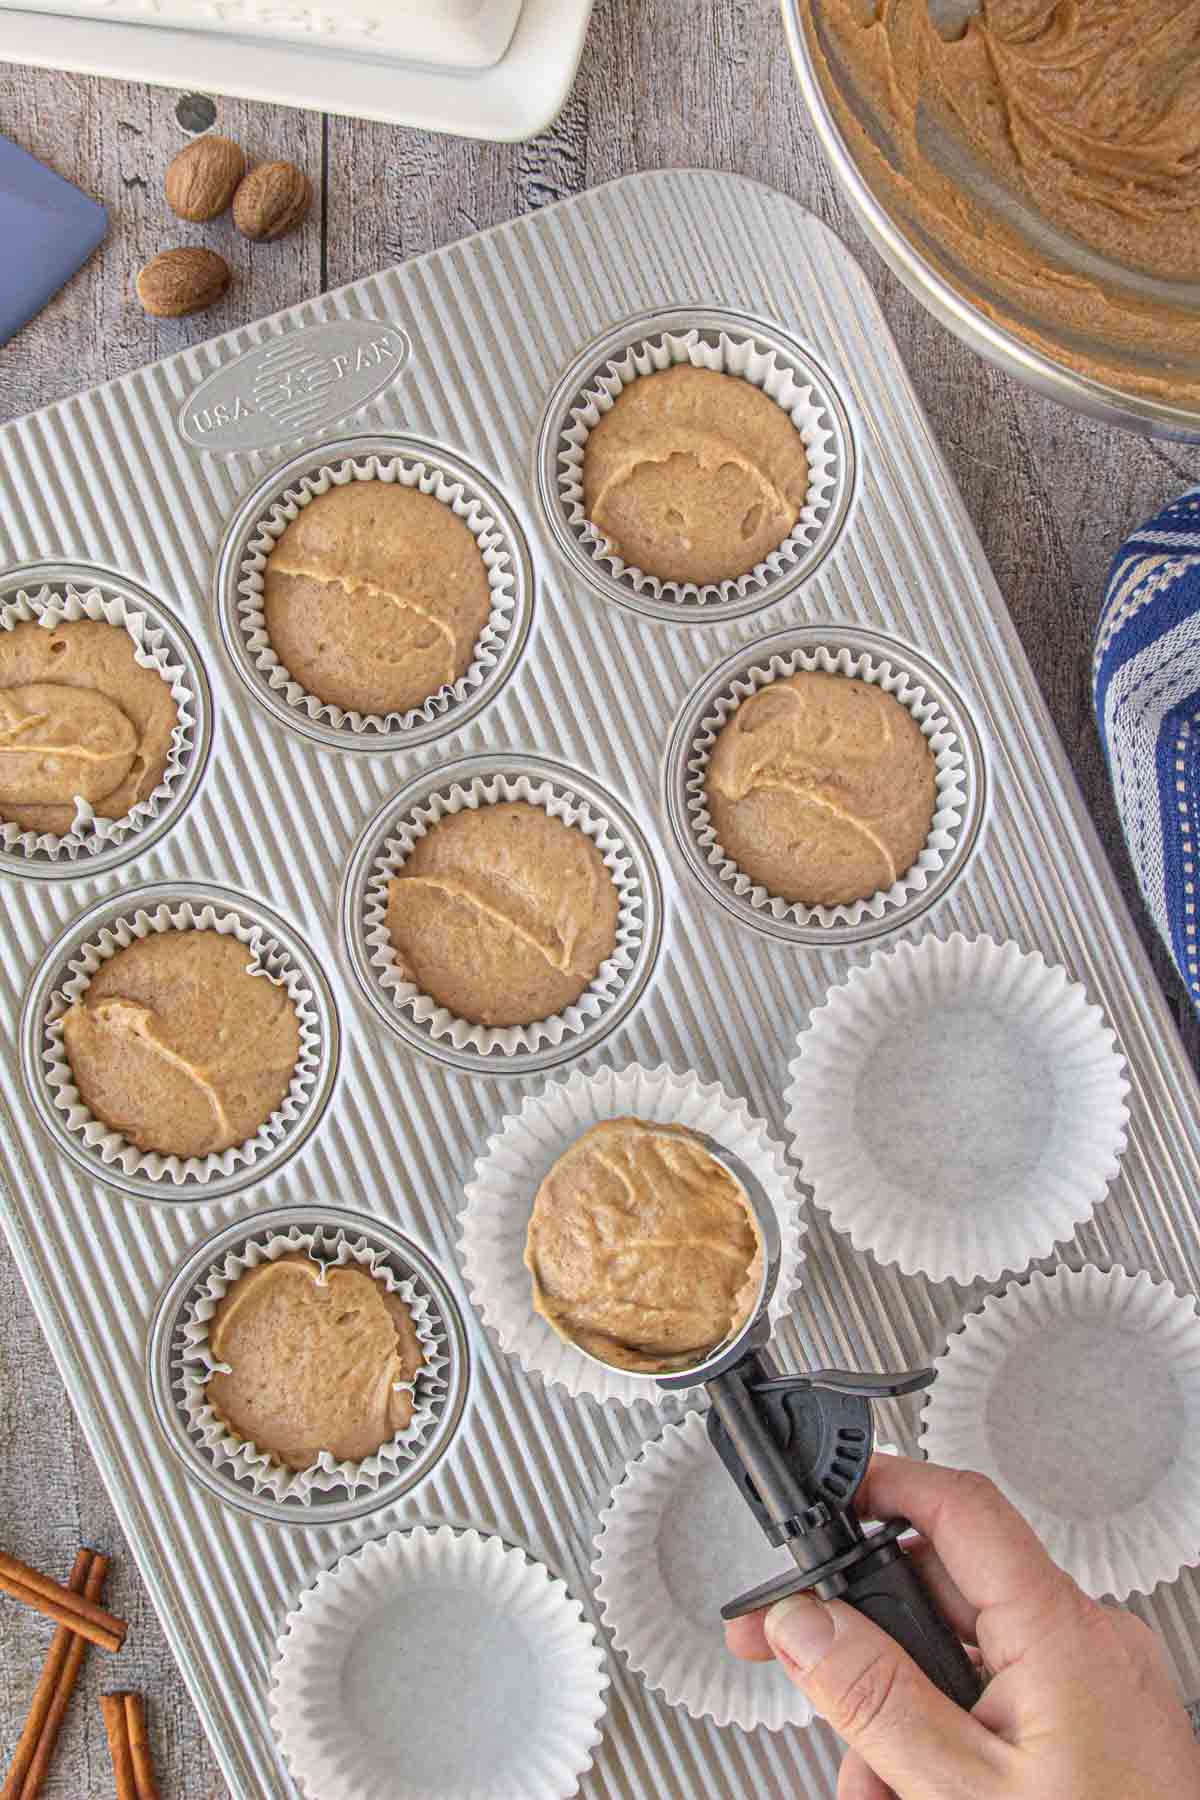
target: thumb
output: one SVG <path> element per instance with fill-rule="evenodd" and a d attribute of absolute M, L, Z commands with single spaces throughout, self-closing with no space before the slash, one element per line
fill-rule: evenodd
<path fill-rule="evenodd" d="M 764 1622 L 765 1637 L 790 1678 L 806 1693 L 814 1707 L 896 1794 L 968 1796 L 978 1800 L 1006 1791 L 1009 1747 L 939 1691 L 902 1649 L 890 1637 L 849 1605 L 800 1595 L 780 1601 L 767 1612 Z"/>

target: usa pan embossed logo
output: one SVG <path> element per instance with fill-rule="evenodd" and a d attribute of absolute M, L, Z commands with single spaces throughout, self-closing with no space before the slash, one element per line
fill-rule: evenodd
<path fill-rule="evenodd" d="M 407 361 L 410 349 L 406 334 L 397 327 L 373 320 L 339 320 L 290 332 L 246 353 L 206 378 L 185 401 L 179 413 L 179 428 L 184 440 L 195 448 L 226 454 L 266 449 L 336 423 L 368 403 L 392 381 Z"/>

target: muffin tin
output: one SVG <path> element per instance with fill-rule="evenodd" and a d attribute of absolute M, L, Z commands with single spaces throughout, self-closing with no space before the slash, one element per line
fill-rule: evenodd
<path fill-rule="evenodd" d="M 7 1236 L 232 1793 L 275 1800 L 292 1792 L 266 1717 L 272 1644 L 302 1588 L 364 1541 L 421 1523 L 472 1527 L 521 1544 L 561 1576 L 599 1625 L 590 1566 L 597 1519 L 623 1469 L 679 1405 L 602 1406 L 529 1379 L 484 1330 L 466 1295 L 457 1258 L 458 1215 L 477 1154 L 546 1077 L 502 1058 L 483 1068 L 430 1055 L 432 1045 L 389 1028 L 365 993 L 343 914 L 371 839 L 400 799 L 467 759 L 495 758 L 532 776 L 545 764 L 636 839 L 654 945 L 626 1008 L 564 1054 L 583 1070 L 665 1065 L 723 1085 L 785 1142 L 783 1091 L 798 1029 L 869 947 L 823 931 L 811 942 L 781 941 L 720 904 L 680 845 L 679 763 L 667 745 L 695 697 L 724 668 L 756 663 L 774 635 L 808 626 L 922 673 L 967 750 L 969 847 L 930 894 L 920 919 L 881 918 L 880 930 L 989 932 L 1062 963 L 1106 1009 L 1130 1068 L 1130 1144 L 1110 1196 L 1060 1259 L 1147 1267 L 1183 1292 L 1200 1286 L 1200 1094 L 998 593 L 862 273 L 827 229 L 771 191 L 726 176 L 676 172 L 629 178 L 249 327 L 3 429 L 0 567 L 78 564 L 135 585 L 195 647 L 212 691 L 213 747 L 184 811 L 103 869 L 74 865 L 62 880 L 4 866 L 4 1014 L 10 1081 L 0 1099 L 0 1148 Z M 454 461 L 490 492 L 528 555 L 529 634 L 473 717 L 449 709 L 427 740 L 351 753 L 269 710 L 228 639 L 228 544 L 294 465 L 368 450 L 384 438 Z M 280 1209 L 308 1218 L 349 1210 L 437 1276 L 466 1340 L 458 1365 L 470 1397 L 419 1480 L 356 1516 L 264 1517 L 183 1450 L 164 1372 L 175 1312 L 222 1232 L 252 1234 Z M 199 886 L 271 920 L 328 997 L 327 1104 L 302 1143 L 220 1187 L 136 1193 L 44 1129 L 35 1033 L 69 947 L 149 887 L 177 897 Z M 807 563 L 732 609 L 648 601 L 573 548 L 549 474 L 572 396 L 619 348 L 667 326 L 758 341 L 816 372 L 839 432 L 839 493 Z M 825 1726 L 750 1734 L 690 1720 L 656 1696 L 612 1653 L 606 1734 L 580 1790 L 589 1796 L 832 1794 L 840 1750 Z M 987 1290 L 906 1277 L 859 1254 L 814 1213 L 796 1308 L 776 1339 L 784 1361 L 905 1367 L 934 1357 Z M 241 357 L 295 341 L 296 384 L 313 382 L 307 439 L 282 443 Z M 1188 1572 L 1136 1606 L 1159 1626 L 1187 1693 L 1200 1692 L 1200 1582 Z M 393 382 L 349 416 L 338 390 L 350 335 L 363 351 L 363 320 L 405 335 L 409 352 Z M 888 1437 L 915 1446 L 912 1409 L 888 1416 Z"/>

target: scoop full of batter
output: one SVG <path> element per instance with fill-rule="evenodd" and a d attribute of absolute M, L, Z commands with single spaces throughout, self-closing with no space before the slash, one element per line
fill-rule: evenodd
<path fill-rule="evenodd" d="M 607 1363 L 635 1371 L 664 1373 L 693 1366 L 748 1320 L 756 1304 L 762 1277 L 762 1250 L 750 1206 L 740 1186 L 685 1128 L 622 1118 L 592 1126 L 553 1164 L 537 1192 L 528 1229 L 525 1260 L 532 1276 L 533 1305 L 559 1335 Z"/>

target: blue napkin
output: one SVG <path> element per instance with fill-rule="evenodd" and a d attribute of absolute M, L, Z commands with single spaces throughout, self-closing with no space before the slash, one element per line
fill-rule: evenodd
<path fill-rule="evenodd" d="M 0 285 L 0 345 L 8 341 L 76 271 L 102 239 L 108 226 L 106 210 L 8 139 L 0 136 Z"/>
<path fill-rule="evenodd" d="M 1200 1011 L 1200 720 L 1200 487 L 1175 500 L 1127 540 L 1113 561 L 1097 634 L 1093 668 L 1093 690 L 1097 720 L 1120 816 L 1143 897 L 1186 985 L 1194 1006 Z"/>

